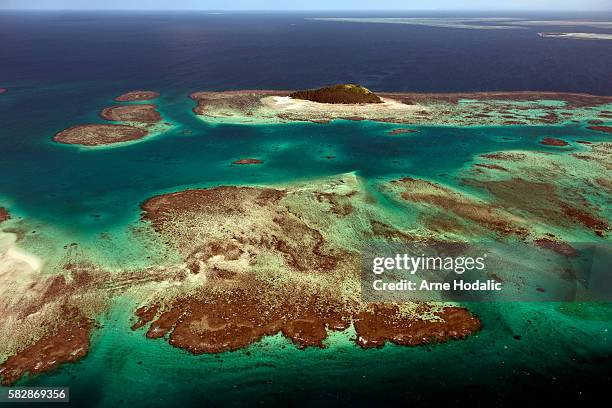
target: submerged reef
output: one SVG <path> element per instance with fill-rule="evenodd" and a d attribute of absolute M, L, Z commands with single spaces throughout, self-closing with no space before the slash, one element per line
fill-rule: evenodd
<path fill-rule="evenodd" d="M 251 158 L 243 158 L 245 159 L 240 159 L 233 162 L 232 164 L 239 165 L 244 165 L 261 164 L 264 162 L 263 161 L 259 159 Z"/>
<path fill-rule="evenodd" d="M 398 129 L 394 129 L 388 132 L 389 135 L 395 135 L 404 134 L 415 133 L 419 131 L 415 129 L 411 129 L 399 128 Z"/>
<path fill-rule="evenodd" d="M 134 90 L 136 91 L 131 91 L 116 97 L 114 101 L 124 102 L 150 100 L 158 98 L 160 95 L 159 93 L 152 91 Z"/>
<path fill-rule="evenodd" d="M 608 133 L 612 133 L 612 126 L 589 126 L 588 129 L 596 131 Z"/>
<path fill-rule="evenodd" d="M 6 93 L 7 91 L 8 90 L 4 88 L 0 88 L 0 94 Z"/>
<path fill-rule="evenodd" d="M 565 141 L 557 138 L 547 137 L 543 139 L 539 142 L 543 145 L 556 146 L 567 146 L 569 143 Z"/>
<path fill-rule="evenodd" d="M 382 103 L 381 99 L 369 90 L 359 85 L 351 84 L 342 84 L 311 90 L 297 91 L 290 94 L 290 98 L 308 100 L 313 102 L 333 104 L 359 104 Z"/>

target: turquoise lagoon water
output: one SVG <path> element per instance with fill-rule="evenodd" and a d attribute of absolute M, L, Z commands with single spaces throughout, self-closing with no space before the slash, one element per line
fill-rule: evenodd
<path fill-rule="evenodd" d="M 300 350 L 280 336 L 265 339 L 242 351 L 196 356 L 169 346 L 165 341 L 145 339 L 142 329 L 133 333 L 129 328 L 134 303 L 123 297 L 102 320 L 102 328 L 94 332 L 90 354 L 81 361 L 40 376 L 21 380 L 19 385 L 70 385 L 73 406 L 160 406 L 169 405 L 265 405 L 275 402 L 306 406 L 363 405 L 376 402 L 411 402 L 421 405 L 458 401 L 476 403 L 485 399 L 504 405 L 520 401 L 525 395 L 515 391 L 526 388 L 536 400 L 541 393 L 561 393 L 566 398 L 582 398 L 610 379 L 607 362 L 612 350 L 612 310 L 608 304 L 513 303 L 468 305 L 483 321 L 483 331 L 465 340 L 439 345 L 410 348 L 389 345 L 377 350 L 361 350 L 350 341 L 351 332 L 332 334 L 325 349 Z M 405 176 L 424 177 L 456 185 L 455 175 L 481 153 L 512 149 L 556 151 L 538 144 L 543 135 L 573 140 L 603 140 L 603 136 L 578 125 L 527 127 L 419 127 L 419 133 L 391 136 L 386 133 L 397 126 L 370 122 L 335 121 L 329 124 L 210 125 L 192 114 L 193 102 L 184 94 L 166 93 L 157 101 L 166 121 L 173 124 L 172 130 L 139 143 L 108 149 L 84 149 L 52 143 L 53 133 L 73 124 L 100 120 L 96 116 L 99 109 L 111 103 L 112 97 L 84 101 L 91 113 L 74 114 L 70 100 L 58 100 L 69 112 L 52 115 L 38 105 L 30 109 L 31 122 L 6 117 L 0 139 L 2 158 L 0 164 L 2 204 L 39 230 L 27 233 L 23 244 L 42 256 L 48 255 L 48 245 L 56 245 L 56 252 L 71 242 L 82 244 L 98 256 L 101 263 L 120 268 L 140 265 L 147 250 L 129 241 L 129 227 L 138 223 L 140 202 L 156 193 L 223 184 L 270 184 L 355 172 L 374 187 L 378 181 Z M 29 90 L 3 96 L 2 104 L 29 106 Z M 253 156 L 265 160 L 262 166 L 231 166 L 232 160 Z M 46 232 L 56 238 L 38 245 L 32 236 Z M 100 233 L 113 238 L 102 244 Z M 583 149 L 575 144 L 570 149 Z"/>

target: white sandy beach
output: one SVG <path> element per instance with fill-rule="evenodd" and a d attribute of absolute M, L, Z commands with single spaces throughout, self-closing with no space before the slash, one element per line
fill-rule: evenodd
<path fill-rule="evenodd" d="M 294 112 L 301 114 L 321 114 L 327 116 L 360 116 L 369 117 L 378 113 L 408 113 L 412 111 L 418 111 L 427 110 L 426 106 L 418 105 L 407 105 L 390 98 L 381 98 L 384 103 L 374 104 L 362 104 L 358 105 L 352 104 L 326 104 L 292 98 L 288 96 L 269 96 L 261 99 L 263 105 L 278 114 Z"/>

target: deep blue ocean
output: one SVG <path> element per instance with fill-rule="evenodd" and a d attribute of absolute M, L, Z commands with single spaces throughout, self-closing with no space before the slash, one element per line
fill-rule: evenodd
<path fill-rule="evenodd" d="M 568 139 L 601 140 L 606 137 L 577 126 L 474 128 L 423 127 L 417 136 L 404 138 L 383 137 L 393 125 L 367 122 L 335 121 L 327 125 L 304 123 L 262 126 L 208 125 L 194 115 L 189 94 L 196 91 L 243 89 L 298 89 L 352 81 L 376 91 L 468 92 L 529 90 L 581 92 L 612 96 L 612 41 L 577 41 L 539 38 L 538 31 L 564 31 L 568 28 L 536 27 L 519 30 L 465 30 L 404 25 L 312 21 L 306 17 L 457 17 L 451 14 L 346 13 L 256 13 L 0 12 L 0 87 L 9 91 L 0 96 L 0 203 L 16 215 L 65 230 L 68 239 L 80 240 L 137 221 L 140 202 L 151 195 L 192 186 L 239 183 L 270 183 L 355 171 L 367 180 L 392 176 L 415 175 L 451 182 L 451 175 L 477 154 L 504 149 L 545 149 L 538 142 L 543 133 Z M 93 336 L 90 354 L 80 362 L 23 382 L 19 385 L 70 385 L 74 406 L 193 406 L 246 405 L 357 406 L 390 403 L 419 406 L 464 403 L 487 407 L 567 398 L 579 401 L 584 392 L 611 385 L 612 316 L 609 305 L 509 304 L 477 304 L 470 308 L 483 320 L 483 331 L 463 341 L 417 348 L 391 346 L 364 351 L 341 340 L 328 349 L 299 350 L 283 339 L 272 337 L 236 353 L 195 356 L 130 330 L 131 305 L 113 308 Z M 150 89 L 162 93 L 157 103 L 165 120 L 181 125 L 164 135 L 116 149 L 83 150 L 50 142 L 55 133 L 78 123 L 101 122 L 97 112 L 113 103 L 114 96 L 133 89 Z M 562 14 L 550 15 L 513 13 L 511 17 L 548 18 L 608 18 L 612 15 Z M 241 157 L 264 157 L 264 166 L 235 168 L 228 164 Z"/>
<path fill-rule="evenodd" d="M 459 17 L 448 13 L 421 13 L 417 14 L 379 13 L 360 14 L 344 12 L 210 14 L 205 12 L 176 13 L 168 12 L 133 13 L 125 12 L 84 13 L 80 12 L 0 12 L 0 82 L 3 87 L 38 88 L 38 105 L 51 112 L 45 101 L 46 89 L 87 81 L 91 99 L 115 92 L 111 84 L 130 83 L 132 87 L 154 88 L 184 94 L 195 90 L 256 89 L 287 89 L 313 87 L 332 83 L 355 82 L 378 91 L 430 91 L 543 90 L 612 94 L 612 41 L 546 41 L 534 34 L 540 31 L 555 31 L 555 27 L 544 29 L 536 27 L 519 30 L 465 30 L 404 25 L 374 24 L 355 24 L 305 20 L 309 17 Z M 604 19 L 612 17 L 603 13 L 592 15 L 580 13 L 544 14 L 500 13 L 491 16 L 527 17 L 535 19 L 566 18 Z M 74 93 L 65 92 L 64 98 L 75 98 Z"/>

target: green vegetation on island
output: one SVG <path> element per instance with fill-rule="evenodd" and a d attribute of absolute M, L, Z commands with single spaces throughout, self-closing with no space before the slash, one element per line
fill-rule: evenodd
<path fill-rule="evenodd" d="M 307 100 L 320 103 L 345 104 L 380 103 L 384 102 L 379 97 L 366 88 L 355 84 L 341 84 L 312 90 L 297 91 L 290 94 L 291 98 Z"/>

